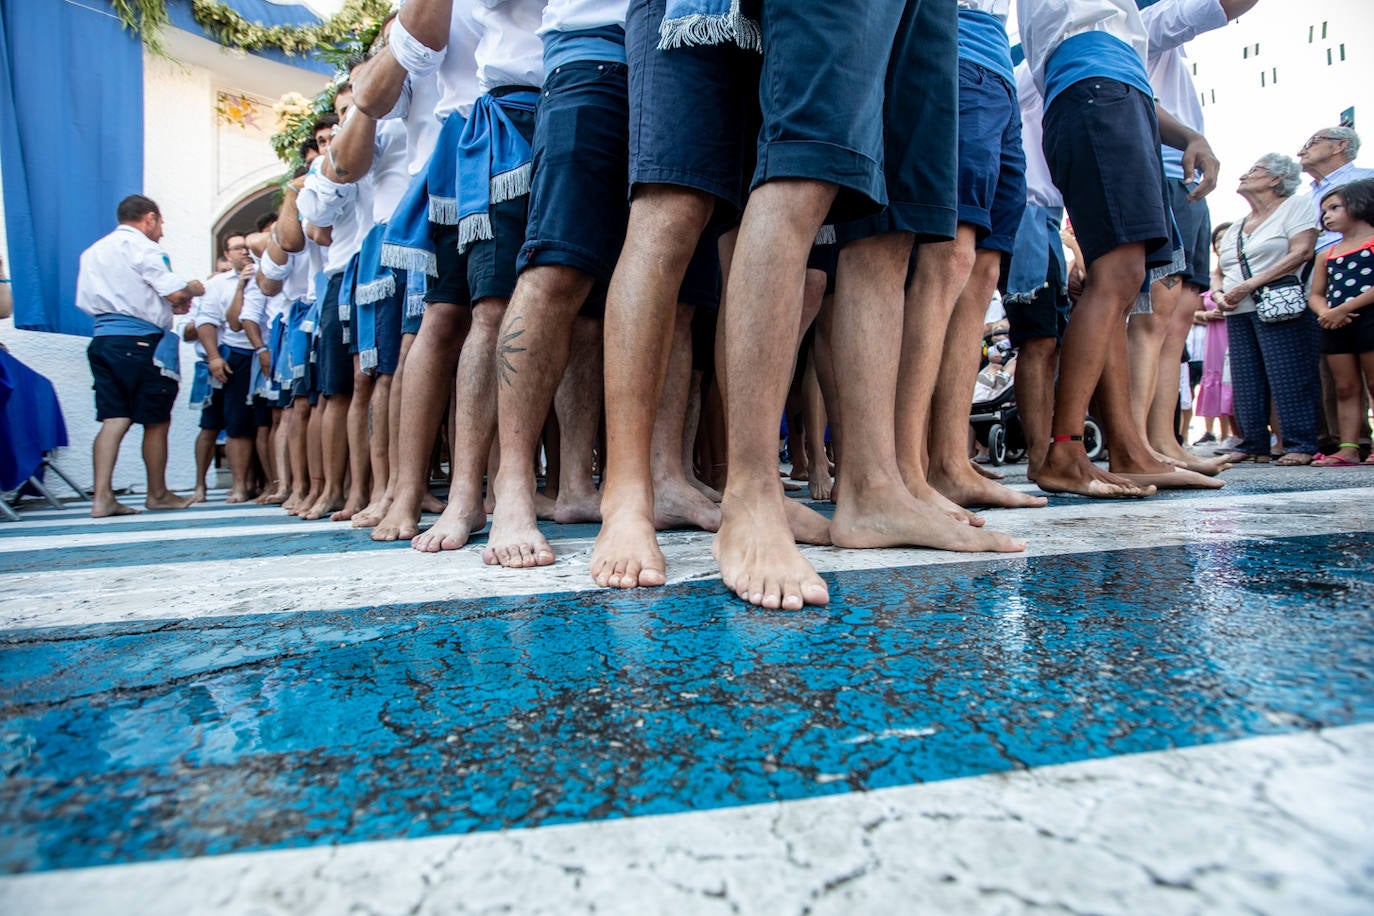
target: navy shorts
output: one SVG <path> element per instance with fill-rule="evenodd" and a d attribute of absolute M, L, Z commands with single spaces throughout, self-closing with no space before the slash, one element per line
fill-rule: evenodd
<path fill-rule="evenodd" d="M 906 4 L 897 26 L 883 84 L 883 109 L 873 116 L 875 123 L 881 116 L 884 157 L 884 180 L 889 206 L 879 214 L 835 225 L 839 244 L 892 231 L 914 232 L 919 243 L 953 239 L 958 219 L 958 134 L 959 100 L 957 44 L 958 23 L 956 4 L 931 0 Z M 839 15 L 849 8 L 839 3 L 834 8 Z"/>
<path fill-rule="evenodd" d="M 316 371 L 319 393 L 325 396 L 351 396 L 353 389 L 353 366 L 348 344 L 345 340 L 346 323 L 339 318 L 338 300 L 344 276 L 342 271 L 329 278 L 328 286 L 320 308 Z"/>
<path fill-rule="evenodd" d="M 679 292 L 678 301 L 702 309 L 718 309 L 721 293 L 721 274 L 719 254 L 719 233 L 708 228 L 702 235 L 687 267 Z"/>
<path fill-rule="evenodd" d="M 1185 281 L 1204 291 L 1210 287 L 1211 274 L 1210 261 L 1212 252 L 1211 243 L 1212 226 L 1209 209 L 1205 199 L 1193 202 L 1188 200 L 1189 190 L 1182 180 L 1169 178 L 1166 182 L 1173 216 L 1179 231 L 1187 262 L 1185 270 L 1180 276 Z"/>
<path fill-rule="evenodd" d="M 458 226 L 431 224 L 431 234 L 436 247 L 437 277 L 432 279 L 425 295 L 425 301 L 470 306 L 486 298 L 509 299 L 516 285 L 516 263 L 525 240 L 529 195 L 521 196 L 489 206 L 493 238 L 474 242 L 462 254 L 458 250 Z M 535 113 L 509 108 L 505 114 L 527 141 L 533 142 Z"/>
<path fill-rule="evenodd" d="M 747 189 L 746 165 L 752 162 L 759 121 L 758 95 L 753 89 L 758 85 L 759 55 L 730 45 L 688 46 L 665 51 L 658 49 L 659 26 L 664 16 L 665 0 L 630 0 L 626 21 L 630 131 L 630 184 L 667 184 L 697 190 L 717 197 L 717 220 L 729 224 L 737 222 Z"/>
<path fill-rule="evenodd" d="M 605 291 L 624 243 L 627 219 L 629 128 L 627 66 L 619 63 L 588 60 L 559 66 L 547 75 L 538 106 L 534 132 L 532 177 L 528 225 L 516 268 L 522 272 L 527 266 L 554 265 L 570 267 L 594 279 L 597 287 L 590 298 L 604 301 Z"/>
<path fill-rule="evenodd" d="M 137 424 L 147 426 L 169 423 L 178 391 L 178 382 L 163 375 L 153 361 L 154 352 L 163 337 L 159 334 L 136 336 L 99 336 L 92 338 L 87 353 L 93 377 L 97 423 L 108 419 L 127 418 Z"/>
<path fill-rule="evenodd" d="M 1011 253 L 1026 201 L 1025 159 L 1021 138 L 1021 117 L 1015 89 L 996 73 L 972 62 L 961 60 L 958 65 L 959 78 L 958 157 L 958 220 L 978 228 L 979 248 Z"/>
<path fill-rule="evenodd" d="M 1087 266 L 1115 248 L 1132 243 L 1144 243 L 1147 269 L 1171 263 L 1171 224 L 1166 202 L 1158 129 L 1153 100 L 1136 88 L 1106 77 L 1094 77 L 1078 81 L 1061 92 L 1049 105 L 1044 116 L 1043 148 L 1053 181 L 1062 194 Z"/>
<path fill-rule="evenodd" d="M 1374 307 L 1367 307 L 1357 313 L 1349 324 L 1334 330 L 1321 329 L 1322 340 L 1321 351 L 1325 354 L 1360 354 L 1374 351 Z"/>
<path fill-rule="evenodd" d="M 252 408 L 255 426 L 260 429 L 270 427 L 273 419 L 273 412 L 277 405 L 277 399 L 270 399 L 260 396 L 254 396 Z"/>
<path fill-rule="evenodd" d="M 403 321 L 402 315 L 406 296 L 406 271 L 396 270 L 396 290 L 390 295 L 376 302 L 374 306 L 375 336 L 378 358 L 375 373 L 387 375 L 394 374 L 398 365 Z"/>
<path fill-rule="evenodd" d="M 251 350 L 229 347 L 223 347 L 227 354 L 226 361 L 230 374 L 222 387 L 213 389 L 210 403 L 203 408 L 200 423 L 200 429 L 223 431 L 231 438 L 253 437 L 259 424 L 254 405 L 250 403 L 252 364 L 255 358 Z M 270 412 L 266 421 L 270 424 Z"/>

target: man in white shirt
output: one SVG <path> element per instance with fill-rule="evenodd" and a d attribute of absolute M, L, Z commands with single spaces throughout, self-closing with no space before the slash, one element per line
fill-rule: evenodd
<path fill-rule="evenodd" d="M 1327 231 L 1321 223 L 1320 199 L 1329 191 L 1356 180 L 1374 177 L 1374 169 L 1355 167 L 1354 162 L 1360 148 L 1360 138 L 1353 128 L 1343 126 L 1323 129 L 1313 134 L 1299 150 L 1296 157 L 1303 170 L 1314 179 L 1310 184 L 1316 215 L 1316 223 L 1319 233 L 1315 249 L 1319 253 L 1341 238 L 1340 233 Z"/>
<path fill-rule="evenodd" d="M 192 501 L 169 492 L 165 477 L 171 411 L 177 392 L 176 335 L 167 336 L 173 313 L 186 314 L 192 298 L 205 292 L 198 280 L 186 280 L 171 271 L 169 260 L 157 243 L 163 235 L 163 220 L 155 202 L 138 194 L 121 200 L 116 212 L 120 226 L 81 254 L 77 286 L 77 306 L 95 318 L 95 335 L 87 352 L 95 382 L 97 419 L 102 424 L 93 444 L 94 488 L 91 517 L 134 514 L 138 511 L 113 499 L 113 474 L 123 437 L 135 422 L 144 427 L 142 451 L 148 486 L 145 504 L 148 509 L 181 509 Z"/>

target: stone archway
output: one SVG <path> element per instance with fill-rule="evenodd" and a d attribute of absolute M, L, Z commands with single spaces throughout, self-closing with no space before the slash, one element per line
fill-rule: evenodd
<path fill-rule="evenodd" d="M 260 217 L 276 210 L 280 191 L 277 179 L 272 179 L 247 192 L 227 207 L 214 222 L 211 235 L 212 245 L 211 260 L 212 264 L 222 250 L 225 239 L 232 234 L 253 232 Z"/>

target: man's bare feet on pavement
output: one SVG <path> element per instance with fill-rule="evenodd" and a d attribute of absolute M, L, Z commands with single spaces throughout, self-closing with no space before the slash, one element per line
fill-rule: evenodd
<path fill-rule="evenodd" d="M 526 568 L 552 565 L 555 560 L 554 552 L 537 525 L 531 500 L 517 494 L 513 497 L 504 494 L 497 501 L 486 546 L 482 553 L 483 563 L 510 568 Z"/>
<path fill-rule="evenodd" d="M 555 519 L 555 513 L 557 505 L 557 501 L 546 496 L 542 493 L 536 492 L 533 497 L 533 502 L 536 518 L 540 520 L 551 521 Z M 490 498 L 486 506 L 489 515 L 494 512 L 495 507 Z"/>
<path fill-rule="evenodd" d="M 194 497 L 183 497 L 168 491 L 156 496 L 150 495 L 145 498 L 145 508 L 152 510 L 178 510 L 187 508 L 195 503 Z"/>
<path fill-rule="evenodd" d="M 719 507 L 690 484 L 690 480 L 680 479 L 656 479 L 654 486 L 654 526 L 657 530 L 696 529 L 715 532 L 721 523 Z"/>
<path fill-rule="evenodd" d="M 767 609 L 799 610 L 808 605 L 826 605 L 829 600 L 828 588 L 809 562 L 802 556 L 790 531 L 788 503 L 793 502 L 777 493 L 748 498 L 727 496 L 722 508 L 722 524 L 712 543 L 712 553 L 719 565 L 725 586 L 740 598 L 755 606 Z"/>
<path fill-rule="evenodd" d="M 191 499 L 195 503 L 199 503 L 208 501 L 208 492 L 206 486 L 199 486 L 194 489 Z"/>
<path fill-rule="evenodd" d="M 949 474 L 942 474 L 938 468 L 932 467 L 930 475 L 931 486 L 957 505 L 965 507 L 1032 508 L 1047 506 L 1047 499 L 1013 490 L 976 472 L 972 464 L 966 464 Z"/>
<path fill-rule="evenodd" d="M 721 499 L 721 493 L 702 481 L 689 471 L 687 481 L 696 489 L 714 503 L 719 503 Z"/>
<path fill-rule="evenodd" d="M 486 526 L 487 515 L 480 503 L 465 511 L 461 508 L 458 501 L 451 501 L 434 525 L 412 537 L 410 546 L 421 552 L 435 552 L 456 550 L 464 546 L 472 535 Z"/>
<path fill-rule="evenodd" d="M 1156 492 L 1155 486 L 1138 484 L 1128 479 L 1104 471 L 1088 459 L 1080 443 L 1055 443 L 1050 449 L 1044 462 L 1037 471 L 1034 483 L 1047 493 L 1075 494 L 1095 498 L 1107 499 L 1140 498 L 1152 495 Z"/>
<path fill-rule="evenodd" d="M 784 497 L 783 502 L 784 517 L 794 542 L 822 546 L 831 544 L 830 520 L 813 509 L 795 500 Z"/>
<path fill-rule="evenodd" d="M 932 487 L 927 481 L 921 480 L 914 486 L 908 486 L 908 491 L 918 500 L 947 515 L 954 520 L 976 527 L 981 527 L 986 523 L 983 518 L 952 501 L 939 491 Z"/>
<path fill-rule="evenodd" d="M 915 497 L 900 482 L 889 486 L 876 485 L 859 492 L 846 491 L 840 495 L 830 529 L 835 546 L 855 548 L 914 546 L 966 552 L 1018 552 L 1025 549 L 1025 541 L 989 529 L 973 526 Z"/>
<path fill-rule="evenodd" d="M 408 500 L 397 499 L 393 501 L 384 516 L 372 529 L 370 537 L 373 541 L 386 542 L 402 540 L 409 541 L 418 534 L 418 525 L 421 512 Z"/>
<path fill-rule="evenodd" d="M 226 496 L 225 500 L 226 504 L 237 504 L 244 503 L 249 501 L 249 496 L 245 491 L 231 490 Z M 196 501 L 192 496 L 192 502 Z"/>
<path fill-rule="evenodd" d="M 819 472 L 809 475 L 808 484 L 808 492 L 812 500 L 819 501 L 827 501 L 832 497 L 834 484 L 833 478 L 827 473 Z"/>
<path fill-rule="evenodd" d="M 93 502 L 90 514 L 92 518 L 98 518 L 139 514 L 140 510 L 120 503 L 112 498 Z"/>
<path fill-rule="evenodd" d="M 371 528 L 379 524 L 386 515 L 393 501 L 391 495 L 385 495 L 370 503 L 359 512 L 355 514 L 351 520 L 351 526 L 357 528 Z"/>
<path fill-rule="evenodd" d="M 637 505 L 621 508 L 602 500 L 603 523 L 595 542 L 590 561 L 590 574 L 599 587 L 618 588 L 653 587 L 662 586 L 666 581 L 666 561 L 657 541 L 652 512 L 647 505 Z"/>
<path fill-rule="evenodd" d="M 1151 473 L 1135 473 L 1119 471 L 1113 473 L 1142 486 L 1153 486 L 1159 489 L 1219 489 L 1225 486 L 1225 481 L 1217 478 L 1192 471 L 1186 468 L 1174 467 L 1171 470 Z"/>

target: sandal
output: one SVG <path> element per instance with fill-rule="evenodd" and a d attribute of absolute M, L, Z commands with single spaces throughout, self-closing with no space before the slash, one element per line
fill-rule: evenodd
<path fill-rule="evenodd" d="M 1359 466 L 1358 443 L 1339 443 L 1339 450 L 1329 455 L 1318 453 L 1310 464 L 1316 467 L 1352 467 Z M 1341 456 L 1338 451 L 1353 451 L 1357 455 L 1354 460 Z"/>
<path fill-rule="evenodd" d="M 1307 453 L 1294 452 L 1285 454 L 1274 462 L 1276 466 L 1285 467 L 1291 467 L 1306 466 L 1311 464 L 1313 460 L 1313 456 Z"/>

